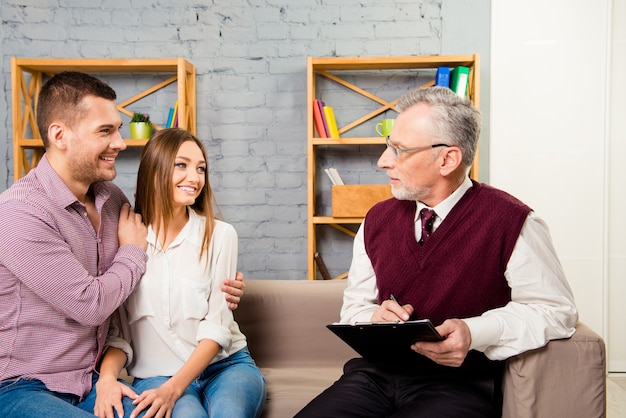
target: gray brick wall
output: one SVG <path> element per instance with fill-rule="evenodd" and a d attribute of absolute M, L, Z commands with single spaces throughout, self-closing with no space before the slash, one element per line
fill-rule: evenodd
<path fill-rule="evenodd" d="M 185 57 L 197 67 L 198 136 L 205 141 L 210 154 L 211 181 L 224 218 L 238 229 L 240 240 L 239 268 L 250 278 L 302 279 L 306 277 L 306 56 L 420 55 L 482 52 L 488 48 L 488 39 L 457 50 L 441 47 L 450 39 L 468 37 L 462 27 L 446 28 L 446 13 L 454 14 L 455 4 L 462 1 L 426 0 L 292 0 L 288 1 L 266 0 L 195 1 L 173 0 L 1 0 L 0 55 L 1 74 L 0 121 L 0 154 L 6 162 L 6 169 L 0 171 L 0 190 L 12 184 L 10 57 L 119 58 Z M 331 273 L 338 274 L 350 264 L 350 238 L 333 230 L 320 233 L 325 240 L 325 257 Z M 117 183 L 132 198 L 139 151 L 128 149 L 119 161 Z M 175 99 L 173 91 L 137 104 L 156 121 L 165 121 L 167 109 Z M 357 181 L 382 182 L 375 168 L 376 151 L 364 150 L 358 155 L 372 158 L 360 172 L 348 170 L 347 176 Z M 132 96 L 142 81 L 131 77 L 110 81 L 121 99 Z M 489 0 L 475 0 L 476 12 L 488 16 Z M 342 157 L 330 155 L 331 162 Z"/>

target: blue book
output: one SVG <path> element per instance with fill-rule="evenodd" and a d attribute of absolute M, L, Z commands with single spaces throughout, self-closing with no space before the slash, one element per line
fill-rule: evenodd
<path fill-rule="evenodd" d="M 168 126 L 169 128 L 178 127 L 178 101 L 176 101 L 173 110 L 172 120 L 171 120 L 169 125 Z"/>
<path fill-rule="evenodd" d="M 436 75 L 435 84 L 437 86 L 449 87 L 450 85 L 450 68 L 448 67 L 438 67 Z"/>
<path fill-rule="evenodd" d="M 167 128 L 171 127 L 171 124 L 174 111 L 174 108 L 170 108 L 169 110 L 167 122 L 165 126 Z"/>

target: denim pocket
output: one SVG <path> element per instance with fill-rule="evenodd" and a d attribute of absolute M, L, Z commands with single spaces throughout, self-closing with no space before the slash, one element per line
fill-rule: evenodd
<path fill-rule="evenodd" d="M 0 382 L 0 390 L 3 390 L 15 385 L 23 379 L 15 379 L 13 380 L 7 380 Z"/>

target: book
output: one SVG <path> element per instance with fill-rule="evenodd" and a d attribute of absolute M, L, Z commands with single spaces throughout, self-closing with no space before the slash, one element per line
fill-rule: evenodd
<path fill-rule="evenodd" d="M 322 113 L 322 109 L 319 103 L 319 100 L 313 100 L 313 114 L 315 127 L 318 133 L 318 138 L 328 138 L 328 134 L 327 134 L 324 122 L 324 117 Z"/>
<path fill-rule="evenodd" d="M 174 106 L 173 111 L 172 119 L 170 121 L 170 125 L 169 123 L 168 128 L 178 127 L 178 101 L 176 101 Z"/>
<path fill-rule="evenodd" d="M 328 271 L 320 253 L 319 252 L 315 252 L 314 257 L 318 270 L 322 276 L 323 280 L 329 280 L 332 278 L 331 277 Z"/>
<path fill-rule="evenodd" d="M 334 114 L 333 107 L 325 105 L 327 106 L 323 106 L 323 110 L 328 129 L 328 138 L 339 138 L 339 134 Z"/>
<path fill-rule="evenodd" d="M 344 182 L 338 172 L 336 168 L 329 167 L 331 168 L 329 168 L 324 169 L 324 170 L 333 185 L 344 185 Z"/>
<path fill-rule="evenodd" d="M 168 114 L 168 118 L 165 127 L 168 128 L 171 126 L 172 118 L 173 118 L 174 108 L 170 108 Z"/>
<path fill-rule="evenodd" d="M 457 95 L 461 97 L 465 97 L 467 93 L 467 88 L 469 76 L 469 67 L 460 66 L 452 69 L 450 77 L 450 87 Z"/>
<path fill-rule="evenodd" d="M 326 327 L 349 345 L 366 360 L 377 363 L 382 362 L 411 360 L 421 356 L 409 348 L 412 344 L 418 341 L 440 341 L 444 339 L 437 331 L 430 320 L 425 319 L 402 322 L 388 322 L 345 324 L 330 324 Z"/>
<path fill-rule="evenodd" d="M 326 138 L 330 137 L 329 136 L 329 132 L 327 122 L 325 118 L 323 108 L 325 105 L 324 101 L 318 100 L 317 103 L 320 113 L 321 114 L 325 132 Z"/>
<path fill-rule="evenodd" d="M 448 67 L 438 67 L 437 70 L 435 80 L 435 85 L 438 86 L 449 87 L 450 85 L 450 68 Z"/>

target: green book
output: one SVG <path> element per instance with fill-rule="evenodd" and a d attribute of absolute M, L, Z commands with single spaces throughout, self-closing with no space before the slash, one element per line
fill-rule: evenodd
<path fill-rule="evenodd" d="M 469 77 L 469 73 L 470 69 L 468 67 L 460 66 L 452 69 L 450 79 L 450 89 L 454 91 L 458 95 L 461 97 L 466 97 L 467 93 L 467 89 Z"/>

